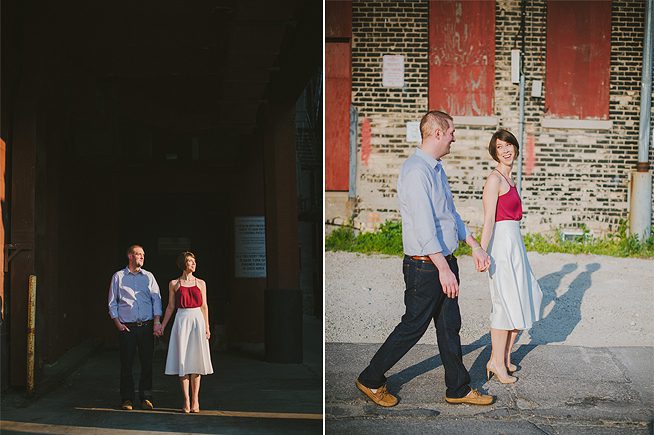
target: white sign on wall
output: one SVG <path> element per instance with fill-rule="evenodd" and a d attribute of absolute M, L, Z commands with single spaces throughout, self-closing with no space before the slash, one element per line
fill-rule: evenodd
<path fill-rule="evenodd" d="M 404 55 L 383 55 L 383 87 L 400 88 L 404 87 Z"/>
<path fill-rule="evenodd" d="M 421 143 L 420 122 L 416 121 L 412 122 L 406 122 L 406 143 Z"/>
<path fill-rule="evenodd" d="M 263 216 L 249 216 L 245 217 L 235 217 L 235 277 L 240 278 L 266 278 L 266 259 L 265 236 L 265 221 Z"/>

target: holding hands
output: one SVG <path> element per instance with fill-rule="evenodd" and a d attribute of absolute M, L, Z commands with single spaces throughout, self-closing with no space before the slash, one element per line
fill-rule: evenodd
<path fill-rule="evenodd" d="M 164 329 L 161 323 L 155 323 L 153 327 L 153 335 L 157 337 L 159 337 L 163 336 L 164 332 Z"/>
<path fill-rule="evenodd" d="M 472 251 L 472 256 L 475 262 L 475 265 L 478 272 L 483 272 L 489 269 L 490 263 L 490 258 L 484 249 L 480 246 L 475 246 Z"/>

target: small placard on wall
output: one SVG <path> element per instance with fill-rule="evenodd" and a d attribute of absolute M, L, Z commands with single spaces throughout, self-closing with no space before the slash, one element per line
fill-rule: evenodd
<path fill-rule="evenodd" d="M 404 87 L 404 55 L 383 55 L 383 86 L 391 88 L 400 88 Z"/>
<path fill-rule="evenodd" d="M 420 122 L 417 121 L 413 122 L 406 122 L 406 143 L 421 143 Z"/>
<path fill-rule="evenodd" d="M 235 278 L 266 278 L 266 258 L 265 235 L 265 222 L 263 216 L 250 216 L 246 217 L 235 217 Z"/>

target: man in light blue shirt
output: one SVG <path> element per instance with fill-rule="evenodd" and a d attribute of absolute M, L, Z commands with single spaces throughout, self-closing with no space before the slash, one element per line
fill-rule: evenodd
<path fill-rule="evenodd" d="M 403 270 L 406 287 L 404 298 L 406 310 L 400 322 L 374 356 L 366 369 L 359 376 L 355 384 L 361 391 L 378 405 L 388 407 L 396 405 L 399 401 L 387 390 L 385 373 L 411 349 L 423 335 L 432 321 L 436 325 L 438 346 L 445 373 L 446 392 L 445 400 L 451 404 L 465 403 L 479 405 L 490 405 L 493 401 L 492 396 L 484 395 L 469 387 L 470 377 L 463 363 L 459 332 L 462 325 L 458 303 L 459 285 L 458 263 L 453 254 L 460 241 L 465 241 L 472 249 L 472 255 L 478 271 L 486 270 L 490 264 L 490 258 L 470 233 L 456 210 L 450 188 L 440 159 L 450 152 L 451 144 L 455 142 L 453 120 L 450 115 L 439 111 L 432 111 L 424 115 L 420 124 L 422 144 L 403 164 L 398 181 L 398 193 L 403 229 L 403 245 L 404 253 Z"/>
<path fill-rule="evenodd" d="M 108 306 L 109 314 L 119 334 L 120 359 L 121 363 L 120 382 L 120 391 L 122 402 L 122 409 L 129 410 L 133 409 L 134 384 L 132 367 L 137 350 L 138 351 L 141 370 L 139 382 L 139 395 L 143 409 L 153 409 L 152 388 L 152 365 L 154 346 L 154 335 L 160 335 L 161 331 L 160 319 L 162 312 L 161 296 L 158 284 L 152 273 L 142 269 L 145 254 L 143 248 L 138 245 L 132 245 L 127 250 L 128 266 L 114 274 L 111 280 L 108 297 Z"/>

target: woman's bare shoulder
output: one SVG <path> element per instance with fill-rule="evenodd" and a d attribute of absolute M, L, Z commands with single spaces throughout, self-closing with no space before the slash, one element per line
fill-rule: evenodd
<path fill-rule="evenodd" d="M 491 186 L 499 186 L 501 183 L 501 177 L 497 172 L 493 170 L 487 177 L 486 181 L 486 185 Z"/>

